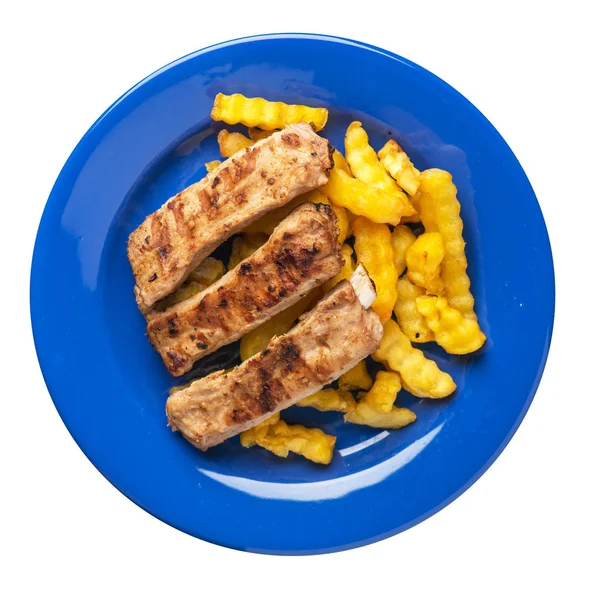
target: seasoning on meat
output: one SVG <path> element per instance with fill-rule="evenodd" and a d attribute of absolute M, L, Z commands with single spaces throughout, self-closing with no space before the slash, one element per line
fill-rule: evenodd
<path fill-rule="evenodd" d="M 382 335 L 382 326 L 376 313 L 368 308 L 375 298 L 374 286 L 361 265 L 351 281 L 342 281 L 332 290 L 288 333 L 272 339 L 267 348 L 227 373 L 219 371 L 192 383 L 189 387 L 171 394 L 165 406 L 169 423 L 173 430 L 179 430 L 187 440 L 199 449 L 204 450 L 260 423 L 274 414 L 309 396 L 337 378 L 378 348 Z"/>
<path fill-rule="evenodd" d="M 267 212 L 285 204 L 295 197 L 326 183 L 328 170 L 332 167 L 332 149 L 327 140 L 316 135 L 308 124 L 300 123 L 288 127 L 235 154 L 199 182 L 189 187 L 167 201 L 164 206 L 148 217 L 130 236 L 128 243 L 128 256 L 136 281 L 135 291 L 138 304 L 143 313 L 149 311 L 157 301 L 174 292 L 196 266 L 218 246 L 236 232 Z"/>
<path fill-rule="evenodd" d="M 195 361 L 222 346 L 231 343 L 293 304 L 310 291 L 339 272 L 341 265 L 337 220 L 334 212 L 328 205 L 307 203 L 298 207 L 279 225 L 266 243 L 232 270 L 205 290 L 149 319 L 147 330 L 151 343 L 161 355 L 171 375 L 180 375 L 190 370 Z"/>

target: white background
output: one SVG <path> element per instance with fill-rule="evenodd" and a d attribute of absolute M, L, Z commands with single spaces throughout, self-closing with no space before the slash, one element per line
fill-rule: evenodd
<path fill-rule="evenodd" d="M 2 413 L 0 441 L 1 560 L 0 593 L 1 598 L 157 598 L 161 597 L 322 598 L 395 597 L 408 598 L 590 598 L 591 470 L 590 430 L 592 395 L 590 388 L 590 229 L 591 205 L 590 36 L 581 1 L 546 2 L 372 1 L 359 4 L 302 1 L 184 2 L 6 2 L 0 10 L 0 157 L 2 221 Z M 32 246 L 43 207 L 58 172 L 80 137 L 105 108 L 138 80 L 173 59 L 210 44 L 244 35 L 280 31 L 304 31 L 342 35 L 381 46 L 415 61 L 447 80 L 484 112 L 510 144 L 530 178 L 543 209 L 552 240 L 558 290 L 556 324 L 549 361 L 538 394 L 518 433 L 492 468 L 463 496 L 430 520 L 394 538 L 353 551 L 324 556 L 287 558 L 252 555 L 214 546 L 182 534 L 145 513 L 116 491 L 92 466 L 72 440 L 51 403 L 36 360 L 29 323 L 28 284 Z M 334 67 L 347 73 L 345 63 Z"/>

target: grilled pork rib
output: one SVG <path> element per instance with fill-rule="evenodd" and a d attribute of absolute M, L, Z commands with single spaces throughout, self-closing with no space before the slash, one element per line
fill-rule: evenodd
<path fill-rule="evenodd" d="M 294 197 L 326 183 L 328 179 L 327 173 L 332 165 L 332 149 L 327 140 L 316 135 L 308 124 L 300 123 L 286 128 L 237 153 L 204 178 L 167 201 L 164 206 L 149 216 L 130 236 L 128 242 L 128 256 L 136 282 L 135 291 L 139 307 L 145 314 L 158 301 L 176 290 L 195 267 L 218 246 L 236 232 L 267 212 L 285 204 Z"/>
<path fill-rule="evenodd" d="M 341 282 L 332 290 L 288 333 L 272 339 L 266 349 L 227 373 L 219 371 L 193 382 L 188 388 L 175 392 L 168 398 L 166 409 L 169 425 L 175 430 L 179 430 L 188 441 L 202 451 L 259 423 L 320 389 L 337 378 L 378 348 L 382 335 L 382 325 L 376 313 L 362 305 L 359 298 L 372 301 L 376 294 L 360 292 L 360 288 L 373 290 L 372 283 L 366 273 L 362 279 L 358 270 L 358 278 Z"/>
<path fill-rule="evenodd" d="M 338 240 L 338 228 L 335 214 L 329 205 L 306 203 L 297 208 L 277 226 L 269 240 L 253 254 L 204 291 L 171 307 L 164 313 L 150 319 L 147 328 L 148 336 L 154 348 L 160 353 L 171 375 L 180 375 L 190 370 L 195 361 L 222 346 L 231 343 L 284 309 L 292 305 L 311 290 L 338 273 L 342 262 Z"/>

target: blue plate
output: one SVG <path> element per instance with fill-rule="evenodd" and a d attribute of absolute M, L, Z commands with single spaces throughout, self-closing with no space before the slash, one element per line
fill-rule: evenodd
<path fill-rule="evenodd" d="M 455 90 L 429 72 L 389 52 L 352 41 L 323 36 L 282 34 L 236 40 L 196 52 L 157 71 L 122 96 L 97 120 L 72 153 L 53 188 L 38 230 L 31 276 L 31 314 L 38 357 L 53 401 L 72 436 L 100 472 L 131 500 L 160 519 L 199 538 L 238 549 L 277 554 L 311 554 L 352 548 L 393 535 L 429 517 L 463 492 L 488 468 L 511 438 L 530 405 L 543 370 L 551 337 L 554 309 L 554 280 L 551 250 L 542 214 L 527 178 L 509 147 L 482 114 Z M 429 344 L 425 351 L 458 382 L 458 393 L 446 402 L 420 401 L 403 393 L 399 402 L 417 412 L 417 422 L 401 431 L 387 432 L 344 424 L 339 415 L 292 407 L 286 419 L 316 425 L 337 436 L 336 456 L 329 467 L 316 466 L 294 455 L 282 460 L 260 449 L 244 450 L 235 439 L 202 454 L 167 428 L 164 407 L 168 389 L 175 384 L 145 337 L 145 323 L 134 302 L 132 274 L 126 259 L 126 241 L 130 232 L 172 195 L 205 176 L 204 162 L 219 158 L 215 135 L 221 127 L 208 118 L 214 97 L 218 91 L 328 107 L 331 119 L 323 133 L 340 149 L 348 122 L 361 119 L 376 148 L 391 135 L 400 142 L 418 168 L 438 167 L 450 171 L 459 190 L 472 286 L 478 315 L 489 341 L 483 351 L 472 357 L 451 357 Z M 201 371 L 236 360 L 235 345 L 200 366 Z"/>

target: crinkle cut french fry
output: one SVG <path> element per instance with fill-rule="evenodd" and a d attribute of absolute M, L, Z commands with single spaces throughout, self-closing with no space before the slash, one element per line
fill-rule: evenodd
<path fill-rule="evenodd" d="M 428 326 L 423 316 L 418 310 L 416 306 L 416 298 L 425 294 L 425 289 L 415 285 L 405 275 L 398 280 L 397 287 L 397 299 L 394 310 L 398 325 L 406 336 L 412 341 L 418 343 L 423 343 L 434 341 L 434 335 L 432 331 Z"/>
<path fill-rule="evenodd" d="M 421 178 L 419 170 L 415 168 L 408 156 L 394 140 L 389 140 L 378 153 L 378 157 L 384 167 L 403 189 L 411 196 L 415 195 L 419 187 Z"/>
<path fill-rule="evenodd" d="M 444 283 L 440 275 L 441 271 L 441 265 L 444 258 L 444 242 L 441 234 L 437 232 L 427 232 L 420 235 L 409 248 L 406 253 L 407 275 L 410 281 L 416 285 L 424 288 L 431 294 L 438 294 L 442 292 L 444 288 Z"/>
<path fill-rule="evenodd" d="M 377 223 L 388 223 L 396 226 L 403 216 L 408 216 L 414 213 L 414 209 L 399 198 L 391 197 L 378 188 L 370 186 L 357 179 L 350 177 L 343 169 L 333 168 L 330 173 L 328 183 L 320 188 L 335 205 L 342 206 L 358 216 L 364 216 Z"/>
<path fill-rule="evenodd" d="M 348 391 L 342 389 L 326 388 L 316 392 L 310 396 L 298 402 L 297 405 L 301 407 L 311 407 L 323 412 L 333 411 L 342 412 L 347 412 L 355 408 L 356 403 L 352 394 Z"/>
<path fill-rule="evenodd" d="M 358 263 L 363 263 L 376 287 L 377 297 L 372 306 L 379 316 L 382 322 L 391 317 L 396 300 L 396 293 L 397 275 L 394 263 L 394 254 L 391 242 L 391 234 L 387 225 L 375 223 L 363 217 L 357 217 L 351 225 L 355 240 L 354 246 Z"/>
<path fill-rule="evenodd" d="M 350 278 L 354 272 L 356 267 L 353 257 L 353 249 L 347 244 L 343 244 L 341 250 L 341 254 L 343 262 L 343 265 L 339 273 L 328 281 L 323 284 L 323 292 L 326 293 L 341 281 Z"/>
<path fill-rule="evenodd" d="M 232 270 L 241 262 L 247 258 L 266 242 L 269 237 L 264 234 L 242 234 L 234 238 L 228 264 L 228 270 Z"/>
<path fill-rule="evenodd" d="M 242 433 L 240 437 L 241 445 L 247 448 L 258 445 L 280 457 L 286 458 L 290 452 L 299 454 L 316 463 L 327 464 L 331 463 L 336 438 L 325 433 L 319 429 L 307 428 L 301 425 L 289 425 L 280 419 L 279 412 L 259 425 Z"/>
<path fill-rule="evenodd" d="M 362 402 L 370 406 L 374 409 L 381 412 L 389 412 L 392 408 L 396 400 L 398 392 L 401 390 L 401 379 L 398 373 L 383 371 L 379 371 L 376 376 L 375 382 L 371 388 L 364 396 Z"/>
<path fill-rule="evenodd" d="M 390 196 L 397 197 L 409 207 L 411 214 L 416 213 L 409 200 L 401 188 L 389 174 L 378 158 L 376 153 L 369 143 L 368 136 L 360 121 L 353 121 L 346 131 L 345 140 L 346 159 L 355 177 L 367 184 L 381 189 Z"/>
<path fill-rule="evenodd" d="M 464 355 L 475 351 L 482 347 L 486 340 L 486 336 L 482 332 L 477 321 L 463 317 L 459 311 L 449 305 L 446 298 L 423 295 L 416 299 L 416 306 L 419 313 L 424 317 L 427 324 L 434 333 L 436 343 L 450 354 Z"/>
<path fill-rule="evenodd" d="M 352 174 L 350 167 L 342 153 L 338 150 L 334 148 L 333 158 L 334 164 L 334 168 L 338 168 L 344 170 L 350 177 Z"/>
<path fill-rule="evenodd" d="M 239 132 L 228 132 L 225 128 L 219 132 L 218 137 L 217 138 L 221 155 L 226 158 L 230 157 L 241 150 L 254 144 L 254 142 Z"/>
<path fill-rule="evenodd" d="M 361 401 L 350 411 L 344 417 L 344 421 L 377 428 L 398 429 L 415 421 L 416 415 L 408 409 L 394 406 L 397 395 L 401 388 L 401 379 L 397 373 L 382 371 L 377 374 L 376 381 L 368 393 L 364 394 Z"/>
<path fill-rule="evenodd" d="M 224 264 L 220 261 L 211 257 L 208 257 L 189 274 L 185 282 L 180 288 L 157 304 L 154 310 L 158 312 L 162 311 L 202 291 L 212 284 L 224 275 L 226 271 Z"/>
<path fill-rule="evenodd" d="M 416 201 L 422 222 L 427 232 L 439 232 L 443 238 L 445 253 L 441 268 L 444 285 L 444 294 L 450 305 L 460 311 L 464 317 L 475 320 L 477 319 L 474 309 L 474 300 L 470 290 L 470 282 L 467 272 L 467 261 L 465 251 L 465 242 L 462 235 L 463 223 L 460 214 L 460 204 L 457 199 L 457 190 L 452 181 L 452 176 L 448 172 L 438 169 L 429 169 L 421 173 L 421 182 Z"/>
<path fill-rule="evenodd" d="M 369 375 L 365 360 L 362 360 L 348 371 L 339 377 L 338 382 L 338 386 L 340 390 L 350 391 L 351 390 L 368 390 L 372 387 L 373 381 L 371 376 Z"/>
<path fill-rule="evenodd" d="M 215 160 L 213 161 L 207 162 L 205 163 L 205 167 L 208 173 L 212 172 L 214 170 L 219 166 L 220 166 L 221 162 L 220 160 Z"/>
<path fill-rule="evenodd" d="M 219 279 L 226 273 L 226 269 L 223 263 L 219 260 L 212 257 L 207 257 L 189 274 L 186 281 L 193 281 L 201 283 L 207 287 Z"/>
<path fill-rule="evenodd" d="M 293 305 L 287 308 L 256 328 L 248 332 L 241 338 L 240 345 L 240 352 L 241 360 L 244 361 L 265 349 L 272 338 L 287 332 L 298 318 L 311 306 L 318 297 L 318 292 L 314 291 L 301 299 Z"/>
<path fill-rule="evenodd" d="M 413 423 L 416 419 L 416 415 L 411 410 L 394 406 L 389 412 L 384 412 L 376 410 L 369 405 L 363 402 L 359 402 L 356 407 L 356 410 L 348 413 L 344 415 L 344 420 L 349 423 L 367 426 L 380 429 L 399 429 Z"/>
<path fill-rule="evenodd" d="M 394 255 L 395 267 L 397 272 L 397 276 L 400 277 L 407 267 L 406 262 L 406 254 L 408 249 L 415 242 L 416 236 L 407 225 L 398 225 L 392 230 L 391 239 Z"/>
<path fill-rule="evenodd" d="M 250 127 L 248 132 L 250 139 L 256 142 L 269 136 L 276 132 L 272 130 L 267 131 L 253 127 Z"/>
<path fill-rule="evenodd" d="M 424 398 L 443 398 L 449 395 L 456 389 L 456 385 L 449 374 L 441 371 L 435 362 L 426 358 L 421 350 L 413 347 L 407 337 L 392 319 L 383 324 L 384 334 L 379 348 L 373 355 L 374 359 L 386 365 L 390 369 L 400 374 L 405 389 L 416 396 Z"/>
<path fill-rule="evenodd" d="M 320 131 L 325 126 L 328 116 L 328 111 L 324 108 L 316 108 L 300 105 L 289 105 L 282 102 L 273 102 L 260 98 L 248 98 L 241 94 L 226 95 L 217 93 L 211 113 L 211 118 L 232 125 L 240 123 L 249 127 L 257 127 L 264 130 L 281 129 L 290 124 L 304 122 L 314 124 L 316 131 Z"/>

